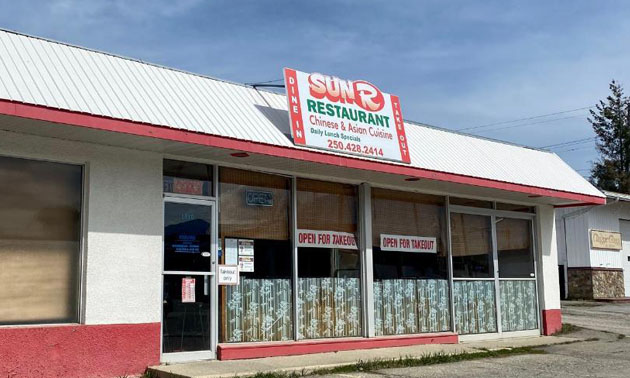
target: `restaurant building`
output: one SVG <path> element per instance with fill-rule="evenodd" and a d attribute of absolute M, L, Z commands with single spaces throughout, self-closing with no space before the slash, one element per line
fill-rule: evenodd
<path fill-rule="evenodd" d="M 557 207 L 605 203 L 605 197 L 553 153 L 472 136 L 402 120 L 399 100 L 364 81 L 348 82 L 322 75 L 285 70 L 286 94 L 237 84 L 7 31 L 0 31 L 0 374 L 10 376 L 113 376 L 141 372 L 149 365 L 199 359 L 231 359 L 431 343 L 455 343 L 464 339 L 549 335 L 561 327 L 557 250 L 554 214 Z"/>

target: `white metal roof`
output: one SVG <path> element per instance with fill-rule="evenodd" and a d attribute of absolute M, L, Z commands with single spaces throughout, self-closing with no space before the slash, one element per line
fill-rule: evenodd
<path fill-rule="evenodd" d="M 0 99 L 8 100 L 209 134 L 298 149 L 291 140 L 285 95 L 258 90 L 249 86 L 233 83 L 43 39 L 0 30 Z M 603 197 L 600 192 L 553 153 L 463 134 L 406 121 L 412 166 L 437 171 L 594 196 Z"/>
<path fill-rule="evenodd" d="M 602 193 L 605 194 L 608 199 L 615 201 L 621 201 L 630 202 L 630 194 L 620 193 L 611 191 L 603 190 L 602 189 Z"/>

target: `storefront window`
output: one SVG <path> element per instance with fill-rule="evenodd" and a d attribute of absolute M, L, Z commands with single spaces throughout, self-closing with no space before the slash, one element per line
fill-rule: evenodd
<path fill-rule="evenodd" d="M 481 200 L 464 198 L 450 197 L 448 202 L 453 205 L 472 207 L 491 209 L 493 208 L 493 203 L 490 201 L 485 201 Z"/>
<path fill-rule="evenodd" d="M 361 328 L 360 255 L 357 243 L 357 201 L 356 186 L 311 180 L 297 179 L 298 270 L 299 285 L 298 300 L 298 325 L 299 337 L 304 339 L 336 337 L 361 336 Z"/>
<path fill-rule="evenodd" d="M 487 216 L 465 214 L 455 213 L 451 213 L 451 234 L 453 265 L 453 276 L 460 278 L 490 278 L 494 277 L 492 242 L 491 218 Z"/>
<path fill-rule="evenodd" d="M 496 228 L 499 271 L 499 278 L 531 278 L 535 277 L 532 243 L 531 221 L 526 219 L 497 218 Z"/>
<path fill-rule="evenodd" d="M 212 196 L 212 166 L 204 164 L 166 159 L 163 162 L 163 191 L 166 193 L 173 193 L 189 195 Z"/>
<path fill-rule="evenodd" d="M 80 233 L 82 193 L 82 166 L 4 157 L 0 158 L 0 325 L 44 323 L 78 322 L 78 304 L 80 253 Z"/>
<path fill-rule="evenodd" d="M 522 205 L 496 202 L 496 209 L 499 210 L 511 211 L 518 212 L 531 213 L 535 213 L 535 208 L 531 206 Z"/>
<path fill-rule="evenodd" d="M 219 218 L 221 254 L 219 260 L 221 264 L 240 265 L 240 283 L 236 286 L 221 286 L 219 300 L 220 312 L 220 342 L 240 342 L 289 340 L 293 338 L 292 310 L 292 248 L 289 229 L 289 217 L 291 180 L 285 177 L 235 169 L 223 168 L 219 172 L 220 210 Z"/>
<path fill-rule="evenodd" d="M 375 335 L 385 335 L 448 331 L 450 327 L 449 297 L 445 232 L 445 206 L 443 197 L 373 188 L 372 193 L 372 215 L 375 321 Z"/>

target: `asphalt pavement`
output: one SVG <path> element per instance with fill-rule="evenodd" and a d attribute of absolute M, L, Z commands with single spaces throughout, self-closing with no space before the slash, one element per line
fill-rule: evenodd
<path fill-rule="evenodd" d="M 485 359 L 420 367 L 382 370 L 368 373 L 337 374 L 329 377 L 358 378 L 380 378 L 389 377 L 396 378 L 415 377 L 544 377 L 630 377 L 630 303 L 620 303 L 566 302 L 563 306 L 563 321 L 586 328 L 562 336 L 584 339 L 588 340 L 567 344 L 542 347 L 546 354 L 531 354 L 506 357 Z"/>

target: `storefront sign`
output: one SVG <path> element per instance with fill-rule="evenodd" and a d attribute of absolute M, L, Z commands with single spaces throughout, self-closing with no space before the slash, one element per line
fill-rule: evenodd
<path fill-rule="evenodd" d="M 239 270 L 237 265 L 217 265 L 217 277 L 218 285 L 239 285 Z"/>
<path fill-rule="evenodd" d="M 246 204 L 250 206 L 273 206 L 273 193 L 268 191 L 262 191 L 246 190 Z"/>
<path fill-rule="evenodd" d="M 327 248 L 358 249 L 356 239 L 354 234 L 342 232 L 330 231 L 308 230 L 298 230 L 298 241 L 297 246 L 300 247 Z"/>
<path fill-rule="evenodd" d="M 254 272 L 254 257 L 252 256 L 239 256 L 239 272 Z"/>
<path fill-rule="evenodd" d="M 196 278 L 191 278 L 186 277 L 182 279 L 182 300 L 181 298 L 182 303 L 195 303 L 195 294 Z"/>
<path fill-rule="evenodd" d="M 254 256 L 254 240 L 248 239 L 238 239 L 238 250 L 239 256 Z"/>
<path fill-rule="evenodd" d="M 409 150 L 398 96 L 381 92 L 375 85 L 363 80 L 351 81 L 316 73 L 307 73 L 285 68 L 284 73 L 292 135 L 295 144 L 381 159 L 410 163 Z"/>
<path fill-rule="evenodd" d="M 437 253 L 436 242 L 436 238 L 432 237 L 422 237 L 412 236 L 396 235 L 380 234 L 380 247 L 382 251 L 396 251 L 403 252 L 426 253 Z"/>
<path fill-rule="evenodd" d="M 172 248 L 175 253 L 200 253 L 200 245 L 196 235 L 188 234 L 179 234 L 177 240 L 171 244 Z"/>
<path fill-rule="evenodd" d="M 173 185 L 172 192 L 175 193 L 194 195 L 203 195 L 203 186 L 204 182 L 202 181 L 188 179 L 178 178 L 173 178 Z"/>
<path fill-rule="evenodd" d="M 590 230 L 591 242 L 591 246 L 596 249 L 617 250 L 622 250 L 622 243 L 621 234 L 618 232 L 603 231 L 595 230 Z"/>

